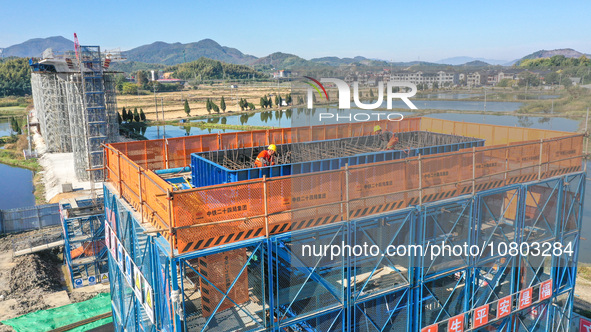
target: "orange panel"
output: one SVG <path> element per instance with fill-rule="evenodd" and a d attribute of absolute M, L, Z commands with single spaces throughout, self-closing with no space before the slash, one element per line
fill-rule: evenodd
<path fill-rule="evenodd" d="M 236 304 L 241 304 L 249 301 L 248 275 L 246 269 L 240 273 L 242 268 L 247 262 L 246 248 L 242 248 L 198 258 L 199 264 L 198 268 L 200 273 L 206 278 L 200 278 L 201 297 L 202 301 L 203 317 L 208 317 L 212 315 L 214 310 L 223 298 L 225 293 L 229 292 L 226 298 L 217 311 L 217 313 L 232 307 Z M 230 287 L 237 278 L 237 281 L 230 290 Z"/>

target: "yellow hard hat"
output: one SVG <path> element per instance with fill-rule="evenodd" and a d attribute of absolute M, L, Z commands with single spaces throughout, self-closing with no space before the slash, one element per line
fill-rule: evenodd
<path fill-rule="evenodd" d="M 275 144 L 272 144 L 268 146 L 268 149 L 271 150 L 275 151 L 276 153 L 277 149 L 277 148 Z"/>
<path fill-rule="evenodd" d="M 379 125 L 375 125 L 377 126 L 374 126 L 373 131 L 376 132 L 380 130 L 382 130 L 382 129 Z"/>

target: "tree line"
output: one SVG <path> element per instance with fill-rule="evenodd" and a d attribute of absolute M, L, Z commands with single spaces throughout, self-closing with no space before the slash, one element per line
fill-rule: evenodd
<path fill-rule="evenodd" d="M 120 125 L 124 122 L 128 123 L 128 124 L 133 122 L 135 121 L 136 123 L 145 122 L 146 118 L 145 114 L 141 108 L 139 112 L 138 111 L 137 107 L 135 107 L 132 113 L 131 109 L 127 110 L 124 106 L 121 113 L 117 113 L 118 118 L 118 122 Z"/>
<path fill-rule="evenodd" d="M 549 58 L 545 58 L 527 59 L 523 60 L 519 63 L 519 67 L 529 68 L 544 67 L 587 67 L 591 66 L 591 61 L 586 56 L 582 56 L 578 58 L 568 58 L 563 55 L 556 55 Z"/>
<path fill-rule="evenodd" d="M 231 64 L 203 57 L 195 61 L 169 67 L 164 71 L 173 72 L 172 77 L 186 80 L 200 78 L 201 80 L 222 79 L 237 79 L 260 78 L 267 77 L 264 74 L 249 67 L 250 66 Z"/>
<path fill-rule="evenodd" d="M 0 96 L 20 96 L 31 95 L 31 71 L 27 58 L 8 58 L 6 59 L 0 60 Z"/>

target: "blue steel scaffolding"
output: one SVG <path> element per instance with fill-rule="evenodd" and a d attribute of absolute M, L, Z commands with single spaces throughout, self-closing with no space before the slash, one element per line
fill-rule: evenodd
<path fill-rule="evenodd" d="M 90 199 L 74 199 L 62 200 L 59 205 L 64 237 L 64 260 L 68 269 L 71 284 L 76 288 L 92 285 L 104 282 L 108 282 L 108 258 L 104 235 L 105 217 L 103 202 L 102 198 L 94 200 Z"/>
<path fill-rule="evenodd" d="M 275 235 L 258 237 L 182 254 L 171 252 L 171 243 L 148 223 L 123 199 L 112 184 L 105 184 L 104 192 L 110 253 L 109 268 L 115 327 L 117 331 L 462 331 L 568 331 L 573 302 L 582 215 L 585 175 L 580 170 L 542 180 L 502 186 L 452 198 L 418 204 L 398 210 Z M 433 244 L 482 248 L 479 254 L 472 256 L 386 255 L 389 246 L 421 245 L 424 249 Z M 378 249 L 375 255 L 303 255 L 309 247 L 335 245 L 356 247 L 367 244 Z M 511 242 L 524 248 L 561 246 L 561 251 L 544 257 L 520 249 L 511 254 L 496 245 Z M 479 312 L 486 309 L 486 322 L 480 326 L 484 318 Z"/>
<path fill-rule="evenodd" d="M 490 331 L 490 326 L 499 331 L 567 331 L 572 310 L 585 178 L 583 172 L 543 181 L 509 186 L 397 211 L 269 237 L 250 240 L 171 257 L 167 241 L 162 236 L 151 236 L 134 217 L 133 209 L 118 197 L 110 185 L 105 186 L 105 205 L 120 241 L 144 274 L 154 293 L 154 324 L 150 321 L 141 297 L 137 297 L 115 260 L 110 259 L 111 290 L 117 330 L 214 331 L 418 331 L 432 324 L 444 322 L 464 313 L 471 320 L 475 309 L 489 303 L 491 312 L 498 301 L 510 295 L 515 302 L 520 291 L 532 287 L 534 296 L 531 306 L 521 309 L 514 307 L 510 314 L 473 331 Z M 486 251 L 475 257 L 465 258 L 407 256 L 397 257 L 381 256 L 390 245 L 426 244 L 441 241 L 452 245 L 464 243 L 481 247 L 500 239 L 526 243 L 571 243 L 573 253 L 546 257 L 528 255 L 504 256 Z M 299 250 L 308 245 L 328 245 L 342 243 L 353 246 L 368 243 L 379 247 L 379 255 L 362 257 L 344 255 L 332 260 L 328 257 L 302 257 Z M 551 297 L 538 301 L 542 283 L 551 280 L 553 287 Z M 234 271 L 229 271 L 225 259 L 231 259 Z M 226 273 L 221 284 L 219 273 Z"/>

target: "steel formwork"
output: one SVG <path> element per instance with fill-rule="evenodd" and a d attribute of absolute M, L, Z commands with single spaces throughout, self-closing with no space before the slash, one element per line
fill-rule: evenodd
<path fill-rule="evenodd" d="M 102 198 L 98 200 L 86 199 L 78 200 L 63 200 L 59 205 L 64 241 L 64 260 L 68 269 L 71 284 L 76 288 L 100 283 L 104 282 L 108 282 L 107 267 L 108 269 L 108 259 L 107 250 L 105 246 L 105 237 L 104 228 L 105 216 Z"/>
<path fill-rule="evenodd" d="M 104 186 L 111 287 L 116 330 L 213 331 L 485 331 L 568 331 L 572 310 L 585 181 L 581 168 L 582 136 L 557 132 L 468 124 L 429 119 L 425 122 L 413 120 L 396 125 L 400 131 L 426 130 L 485 139 L 488 146 L 460 151 L 294 176 L 254 180 L 190 190 L 177 190 L 154 173 L 154 169 L 185 166 L 189 161 L 170 146 L 189 153 L 228 148 L 261 146 L 280 136 L 291 142 L 340 138 L 370 132 L 374 123 L 298 128 L 243 133 L 198 136 L 179 140 L 116 144 L 106 150 L 109 183 Z M 442 246 L 482 248 L 478 255 L 382 255 L 392 246 L 428 248 L 438 243 Z M 377 255 L 343 254 L 332 258 L 307 251 L 310 247 L 336 244 L 358 247 L 366 244 L 377 247 Z M 513 243 L 520 248 L 551 245 L 569 246 L 570 251 L 542 258 L 524 251 L 500 252 Z"/>

